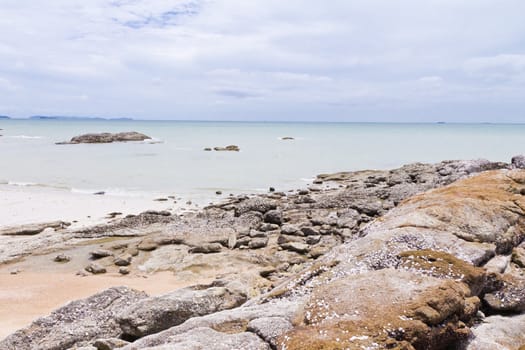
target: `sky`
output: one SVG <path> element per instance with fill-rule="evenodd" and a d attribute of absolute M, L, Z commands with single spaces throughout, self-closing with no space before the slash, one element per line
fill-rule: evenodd
<path fill-rule="evenodd" d="M 286 0 L 0 0 L 0 115 L 23 117 L 34 115 L 129 117 L 141 119 L 214 120 L 425 122 L 525 122 L 525 1 L 521 0 Z"/>

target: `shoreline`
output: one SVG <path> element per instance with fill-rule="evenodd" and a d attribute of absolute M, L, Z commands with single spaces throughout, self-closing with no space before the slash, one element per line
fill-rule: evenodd
<path fill-rule="evenodd" d="M 216 287 L 225 289 L 216 309 L 207 312 L 211 320 L 229 296 L 249 306 L 231 310 L 232 317 L 240 317 L 240 324 L 249 324 L 243 313 L 252 306 L 273 316 L 272 304 L 267 298 L 284 303 L 277 314 L 291 322 L 299 306 L 307 310 L 304 297 L 323 295 L 323 273 L 334 286 L 335 307 L 347 294 L 347 288 L 340 288 L 336 281 L 340 279 L 360 290 L 364 287 L 356 276 L 372 279 L 375 291 L 387 282 L 392 293 L 398 293 L 396 286 L 419 280 L 432 296 L 432 288 L 457 292 L 447 282 L 419 275 L 417 270 L 402 270 L 398 260 L 416 247 L 436 261 L 432 254 L 444 254 L 456 264 L 471 264 L 474 269 L 483 266 L 496 269 L 512 278 L 516 276 L 510 261 L 502 253 L 509 243 L 517 252 L 525 247 L 517 238 L 508 243 L 502 241 L 491 245 L 490 237 L 480 234 L 485 219 L 494 222 L 502 216 L 513 225 L 518 221 L 509 216 L 523 215 L 525 204 L 509 212 L 513 200 L 523 202 L 525 157 L 516 157 L 511 163 L 491 162 L 486 160 L 448 161 L 432 164 L 417 163 L 390 170 L 367 170 L 319 175 L 307 189 L 234 196 L 215 204 L 187 212 L 151 211 L 151 204 L 169 204 L 141 201 L 149 211 L 123 218 L 117 217 L 101 224 L 45 230 L 29 236 L 21 231 L 9 236 L 1 236 L 0 297 L 0 345 L 2 337 L 61 306 L 58 312 L 47 316 L 58 338 L 63 327 L 60 314 L 70 314 L 66 302 L 80 298 L 92 298 L 93 293 L 115 293 L 109 287 L 124 285 L 148 293 L 137 306 L 130 306 L 113 321 L 107 334 L 95 334 L 98 338 L 117 337 L 135 340 L 128 349 L 138 349 L 155 343 L 142 336 L 173 327 L 179 323 L 163 324 L 151 310 L 160 304 L 159 313 L 172 313 L 184 304 L 166 304 L 164 299 L 183 298 L 191 309 L 197 294 L 215 299 Z M 95 305 L 80 322 L 78 340 L 82 345 L 97 339 L 81 330 L 91 325 L 90 314 L 97 318 L 100 312 Z M 468 234 L 480 236 L 481 244 L 465 239 L 456 228 L 462 226 L 469 212 L 477 215 Z M 16 344 L 22 332 L 51 331 L 36 323 L 4 340 Z M 474 309 L 498 314 L 498 304 L 475 304 Z M 357 293 L 355 297 L 360 306 L 376 302 L 371 295 Z M 451 323 L 451 343 L 462 334 L 463 326 Z M 426 298 L 419 289 L 398 296 L 407 302 L 415 295 Z M 48 198 L 47 209 L 57 212 L 57 198 Z M 476 209 L 450 212 L 449 203 Z M 483 200 L 480 191 L 496 198 L 504 198 L 505 202 Z M 85 201 L 67 201 L 61 205 L 87 207 Z M 397 308 L 391 319 L 405 321 Z M 123 298 L 134 297 L 134 291 L 122 290 Z M 380 276 L 387 268 L 395 271 L 392 276 Z M 475 313 L 469 313 L 470 326 L 475 326 Z M 505 232 L 504 222 L 492 229 Z M 390 303 L 390 292 L 385 294 L 385 302 Z M 292 340 L 300 345 L 304 336 Z M 415 230 L 419 232 L 421 240 L 414 238 Z M 51 197 L 46 190 L 38 195 Z M 19 312 L 12 305 L 22 305 Z M 87 195 L 96 200 L 104 197 Z M 498 267 L 503 258 L 506 266 Z M 65 212 L 57 220 L 65 220 Z M 514 288 L 523 287 L 517 281 Z"/>

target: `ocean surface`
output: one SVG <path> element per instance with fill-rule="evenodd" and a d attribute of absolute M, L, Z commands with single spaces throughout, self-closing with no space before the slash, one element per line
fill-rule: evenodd
<path fill-rule="evenodd" d="M 525 153 L 525 124 L 392 124 L 370 123 L 283 123 L 150 121 L 60 120 L 0 120 L 0 185 L 53 187 L 73 192 L 88 193 L 104 191 L 109 195 L 124 196 L 139 196 L 144 194 L 177 195 L 187 198 L 197 197 L 212 198 L 219 189 L 225 194 L 266 191 L 271 186 L 280 191 L 303 187 L 318 174 L 341 171 L 394 168 L 410 162 L 436 162 L 447 159 L 470 159 L 481 158 L 509 162 L 513 155 Z M 116 132 L 137 131 L 153 137 L 155 142 L 100 144 L 54 145 L 77 135 L 90 132 Z M 239 145 L 241 152 L 205 152 L 204 147 L 225 146 L 231 144 Z M 291 136 L 295 140 L 281 140 Z"/>

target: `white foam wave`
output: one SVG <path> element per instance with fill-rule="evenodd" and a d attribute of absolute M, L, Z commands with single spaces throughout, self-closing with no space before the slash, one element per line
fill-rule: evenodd
<path fill-rule="evenodd" d="M 44 137 L 40 136 L 36 136 L 20 135 L 15 135 L 11 136 L 6 136 L 10 138 L 25 139 L 41 139 Z"/>

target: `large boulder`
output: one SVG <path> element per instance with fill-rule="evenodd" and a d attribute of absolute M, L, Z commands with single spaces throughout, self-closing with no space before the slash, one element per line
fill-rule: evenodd
<path fill-rule="evenodd" d="M 97 339 L 119 337 L 122 333 L 119 325 L 116 320 L 117 313 L 147 297 L 145 293 L 124 287 L 111 288 L 85 299 L 74 301 L 54 311 L 48 316 L 40 318 L 27 327 L 17 331 L 0 342 L 0 349 L 11 350 L 64 350 L 76 346 L 86 346 Z"/>
<path fill-rule="evenodd" d="M 192 287 L 184 288 L 161 296 L 144 299 L 124 309 L 118 314 L 117 318 L 124 334 L 136 338 L 155 333 L 180 324 L 193 317 L 201 316 L 227 309 L 230 309 L 241 305 L 248 299 L 245 293 L 236 288 L 229 288 L 225 286 L 201 285 Z"/>

